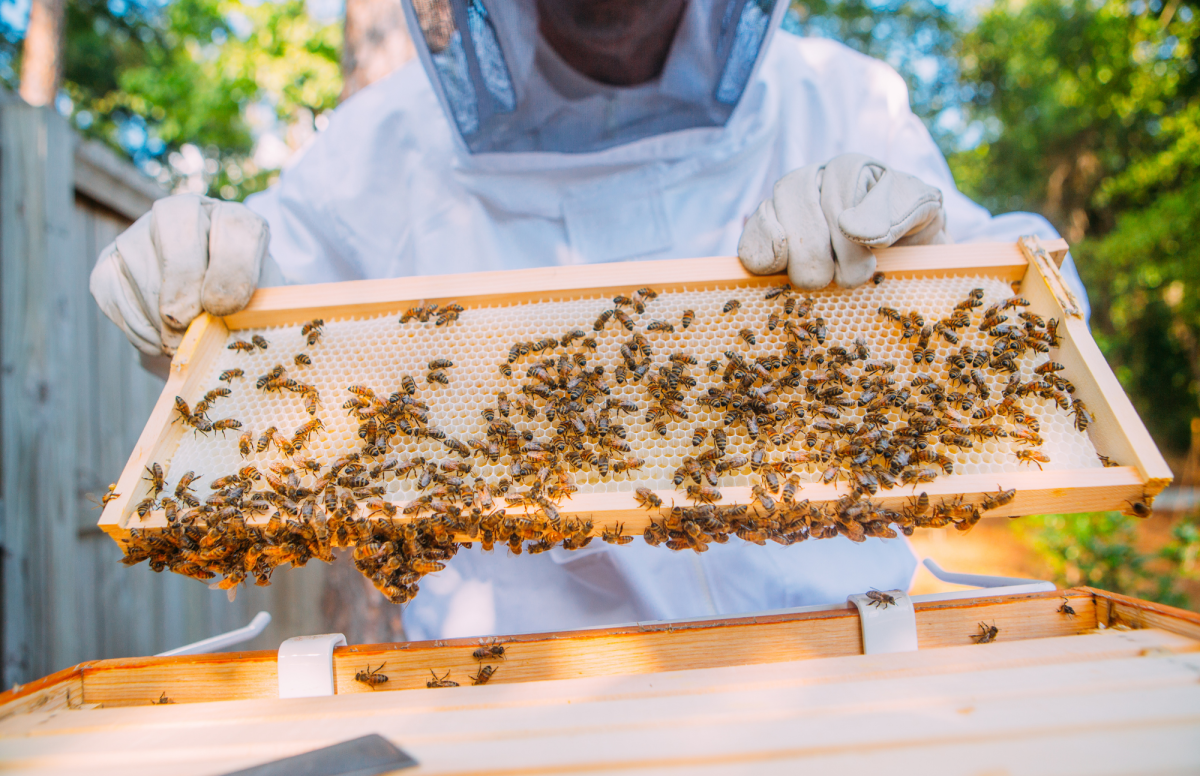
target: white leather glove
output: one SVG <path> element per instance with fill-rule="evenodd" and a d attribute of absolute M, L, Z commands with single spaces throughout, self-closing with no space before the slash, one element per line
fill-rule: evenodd
<path fill-rule="evenodd" d="M 869 248 L 905 244 L 915 245 L 947 242 L 941 191 L 906 173 L 893 170 L 862 154 L 838 155 L 824 165 L 810 165 L 791 172 L 776 183 L 772 198 L 764 201 L 745 225 L 737 250 L 744 267 L 754 274 L 774 274 L 787 270 L 792 285 L 808 289 L 822 289 L 834 280 L 847 289 L 861 284 L 873 276 L 877 263 Z"/>
<path fill-rule="evenodd" d="M 269 239 L 268 223 L 240 203 L 226 202 L 192 194 L 170 196 L 155 202 L 152 208 L 102 251 L 90 279 L 90 291 L 105 315 L 122 329 L 131 343 L 148 356 L 173 355 L 190 322 L 203 311 L 222 316 L 241 310 L 249 301 L 270 258 L 266 255 Z"/>

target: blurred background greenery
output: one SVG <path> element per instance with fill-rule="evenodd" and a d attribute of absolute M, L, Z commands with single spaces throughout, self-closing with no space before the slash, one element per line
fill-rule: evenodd
<path fill-rule="evenodd" d="M 1183 497 L 1145 523 L 1114 514 L 1046 516 L 1010 522 L 1012 536 L 1062 584 L 1089 584 L 1179 605 L 1200 606 L 1197 515 L 1189 497 L 1200 474 L 1200 312 L 1200 249 L 1187 237 L 1200 231 L 1200 83 L 1196 50 L 1200 21 L 1196 3 L 1179 0 L 815 0 L 793 3 L 784 29 L 796 34 L 830 37 L 892 64 L 910 85 L 912 104 L 944 150 L 962 190 L 995 212 L 1026 210 L 1044 213 L 1068 240 L 1091 297 L 1093 333 L 1175 472 Z M 109 143 L 168 188 L 238 199 L 267 186 L 322 126 L 344 96 L 343 4 L 333 0 L 68 0 L 62 85 L 56 104 L 82 134 Z M 16 88 L 29 0 L 0 0 L 0 79 Z"/>

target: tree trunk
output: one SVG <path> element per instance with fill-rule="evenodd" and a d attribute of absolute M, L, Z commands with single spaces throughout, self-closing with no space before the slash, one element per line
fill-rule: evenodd
<path fill-rule="evenodd" d="M 343 90 L 341 96 L 343 101 L 361 89 L 391 73 L 410 60 L 416 53 L 407 29 L 400 0 L 346 0 L 345 11 L 344 45 L 342 60 Z"/>
<path fill-rule="evenodd" d="M 65 0 L 32 0 L 28 25 L 24 40 L 19 94 L 28 104 L 36 106 L 53 105 L 62 77 L 63 32 L 65 24 Z"/>

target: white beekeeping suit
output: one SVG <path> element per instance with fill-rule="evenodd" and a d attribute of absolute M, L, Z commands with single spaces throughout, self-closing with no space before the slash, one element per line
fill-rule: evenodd
<path fill-rule="evenodd" d="M 422 0 L 406 7 L 421 58 L 344 103 L 299 162 L 282 174 L 279 183 L 246 203 L 269 224 L 270 254 L 290 284 L 620 261 L 738 254 L 753 271 L 789 271 L 795 283 L 818 288 L 833 279 L 850 286 L 869 276 L 873 260 L 854 244 L 1015 239 L 1022 234 L 1056 235 L 1044 218 L 1024 213 L 995 218 L 957 191 L 943 156 L 909 106 L 905 83 L 890 67 L 830 41 L 775 34 L 786 5 L 782 0 L 693 0 L 686 7 L 660 77 L 636 87 L 608 87 L 576 73 L 538 34 L 533 0 Z M 736 539 L 700 555 L 649 547 L 640 540 L 614 551 L 598 542 L 581 551 L 507 557 L 507 551 L 462 550 L 445 570 L 422 579 L 420 593 L 405 609 L 406 634 L 415 639 L 553 630 L 643 620 L 731 614 L 834 601 L 869 588 L 908 588 L 916 563 L 906 540 L 869 539 L 860 545 L 840 538 L 761 548 Z M 92 287 L 113 320 L 136 318 L 98 266 Z"/>

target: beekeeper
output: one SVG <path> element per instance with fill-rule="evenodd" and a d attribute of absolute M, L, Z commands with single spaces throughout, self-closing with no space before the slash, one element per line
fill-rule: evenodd
<path fill-rule="evenodd" d="M 103 251 L 90 281 L 93 294 L 107 316 L 149 357 L 173 353 L 188 323 L 203 310 L 221 316 L 242 309 L 257 285 L 309 283 L 576 264 L 733 254 L 755 273 L 786 272 L 803 288 L 859 285 L 875 272 L 871 247 L 977 240 L 1014 240 L 1021 234 L 1057 235 L 1044 219 L 1027 213 L 993 217 L 958 191 L 941 152 L 909 106 L 905 82 L 888 66 L 834 42 L 778 32 L 787 0 L 404 0 L 420 59 L 350 98 L 278 184 L 241 205 L 192 195 L 166 197 Z M 415 639 L 555 630 L 642 620 L 724 615 L 843 600 L 851 592 L 908 587 L 916 564 L 905 540 L 837 538 L 793 545 L 713 544 L 704 555 L 633 544 L 614 551 L 598 541 L 584 551 L 511 556 L 462 550 L 445 571 L 426 577 L 403 615 L 407 635 Z"/>

